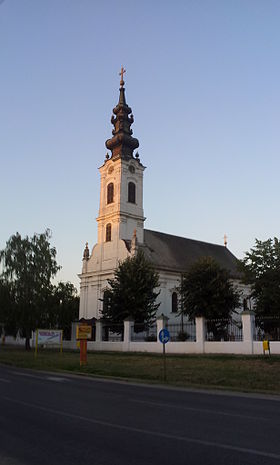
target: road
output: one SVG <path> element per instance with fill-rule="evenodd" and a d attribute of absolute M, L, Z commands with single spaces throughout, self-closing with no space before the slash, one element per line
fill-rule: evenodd
<path fill-rule="evenodd" d="M 24 370 L 0 366 L 0 465 L 144 465 L 237 465 L 280 464 L 280 398 L 192 391 L 146 386 Z"/>

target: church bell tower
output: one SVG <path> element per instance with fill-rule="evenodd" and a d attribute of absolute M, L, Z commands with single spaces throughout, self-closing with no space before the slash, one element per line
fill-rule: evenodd
<path fill-rule="evenodd" d="M 134 156 L 134 150 L 139 147 L 139 142 L 136 138 L 132 137 L 133 132 L 131 128 L 134 119 L 131 108 L 126 103 L 124 83 L 123 76 L 125 72 L 122 66 L 120 76 L 121 76 L 118 103 L 114 109 L 111 121 L 114 127 L 112 131 L 112 137 L 106 141 L 106 147 L 111 151 L 110 155 L 107 153 L 104 163 L 99 169 L 101 178 L 100 191 L 100 201 L 99 214 L 97 219 L 98 225 L 98 243 L 115 242 L 119 240 L 131 241 L 136 229 L 137 241 L 143 243 L 144 214 L 143 209 L 143 172 L 145 168 L 140 161 L 138 152 Z"/>
<path fill-rule="evenodd" d="M 122 66 L 118 105 L 114 108 L 111 120 L 113 126 L 112 137 L 106 141 L 106 147 L 112 154 L 107 154 L 103 165 L 99 168 L 101 180 L 100 187 L 100 196 L 99 213 L 97 218 L 98 228 L 98 240 L 90 252 L 87 244 L 84 251 L 82 272 L 79 276 L 81 280 L 80 291 L 80 303 L 79 318 L 100 318 L 104 292 L 108 285 L 108 279 L 112 278 L 119 262 L 135 254 L 138 244 L 143 243 L 144 235 L 143 188 L 143 174 L 145 167 L 141 164 L 138 153 L 134 154 L 139 145 L 138 140 L 132 136 L 133 132 L 131 126 L 134 120 L 131 109 L 126 102 L 123 76 L 125 71 Z"/>

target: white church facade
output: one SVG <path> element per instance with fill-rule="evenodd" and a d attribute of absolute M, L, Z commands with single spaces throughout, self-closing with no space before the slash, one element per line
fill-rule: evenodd
<path fill-rule="evenodd" d="M 133 154 L 139 145 L 138 140 L 132 136 L 131 126 L 134 120 L 131 109 L 126 102 L 123 75 L 122 71 L 121 76 L 119 102 L 113 110 L 111 121 L 114 127 L 112 132 L 113 138 L 106 140 L 106 147 L 111 151 L 111 155 L 107 154 L 103 165 L 99 168 L 100 176 L 100 200 L 99 213 L 97 218 L 98 228 L 98 240 L 91 250 L 91 254 L 87 244 L 84 250 L 82 272 L 80 276 L 80 302 L 79 319 L 99 319 L 101 315 L 103 294 L 108 286 L 108 279 L 112 278 L 119 262 L 136 253 L 138 248 L 142 249 L 145 255 L 153 264 L 159 274 L 160 282 L 159 306 L 158 313 L 166 316 L 174 323 L 178 323 L 178 303 L 177 288 L 180 283 L 181 275 L 197 260 L 205 256 L 211 256 L 223 267 L 229 271 L 233 280 L 238 279 L 238 275 L 236 267 L 237 260 L 226 246 L 208 243 L 144 229 L 143 188 L 143 176 L 145 168 L 141 162 L 138 153 Z"/>

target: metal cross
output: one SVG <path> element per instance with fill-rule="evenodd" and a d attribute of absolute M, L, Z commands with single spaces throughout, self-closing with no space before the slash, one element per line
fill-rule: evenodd
<path fill-rule="evenodd" d="M 124 83 L 123 78 L 124 74 L 126 71 L 123 67 L 122 65 L 121 70 L 122 71 L 118 74 L 122 77 L 121 78 L 120 84 L 123 85 Z"/>
<path fill-rule="evenodd" d="M 227 247 L 227 242 L 228 244 L 227 240 L 228 238 L 226 234 L 224 234 L 224 246 Z"/>

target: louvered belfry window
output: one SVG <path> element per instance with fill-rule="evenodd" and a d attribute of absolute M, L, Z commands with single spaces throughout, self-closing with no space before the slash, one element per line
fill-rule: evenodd
<path fill-rule="evenodd" d="M 128 185 L 128 202 L 132 203 L 136 203 L 136 187 L 134 183 L 133 182 L 129 182 Z"/>
<path fill-rule="evenodd" d="M 106 225 L 106 242 L 110 242 L 111 240 L 111 232 L 112 230 L 111 223 L 110 223 Z"/>
<path fill-rule="evenodd" d="M 107 187 L 107 204 L 113 203 L 114 199 L 114 185 L 113 183 L 109 183 Z"/>

